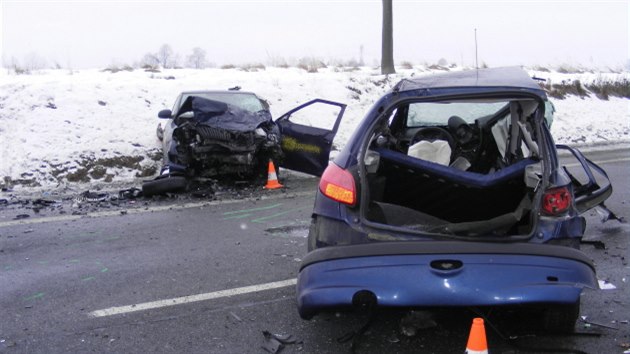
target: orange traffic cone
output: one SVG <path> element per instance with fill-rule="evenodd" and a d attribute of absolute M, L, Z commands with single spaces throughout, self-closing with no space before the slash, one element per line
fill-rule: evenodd
<path fill-rule="evenodd" d="M 474 318 L 469 337 L 465 353 L 470 354 L 488 354 L 488 349 L 483 318 Z"/>
<path fill-rule="evenodd" d="M 266 189 L 276 189 L 281 188 L 284 186 L 279 183 L 276 172 L 275 167 L 272 161 L 270 160 L 269 159 L 268 168 L 268 179 L 267 184 L 263 187 Z"/>

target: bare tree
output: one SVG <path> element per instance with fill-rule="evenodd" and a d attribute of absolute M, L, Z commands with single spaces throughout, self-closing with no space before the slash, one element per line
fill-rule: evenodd
<path fill-rule="evenodd" d="M 151 53 L 146 53 L 143 57 L 140 64 L 144 67 L 155 67 L 159 65 L 160 61 L 157 56 L 157 54 Z"/>
<path fill-rule="evenodd" d="M 188 66 L 196 69 L 200 69 L 205 67 L 207 66 L 206 55 L 206 51 L 201 48 L 197 47 L 196 47 L 192 49 L 192 54 L 190 54 L 187 58 L 187 62 Z"/>
<path fill-rule="evenodd" d="M 164 68 L 166 68 L 171 64 L 174 53 L 170 45 L 166 44 L 163 44 L 158 51 L 156 56 L 159 61 L 159 64 Z"/>
<path fill-rule="evenodd" d="M 393 54 L 393 17 L 392 0 L 382 0 L 383 8 L 382 38 L 381 74 L 391 74 L 395 73 Z"/>

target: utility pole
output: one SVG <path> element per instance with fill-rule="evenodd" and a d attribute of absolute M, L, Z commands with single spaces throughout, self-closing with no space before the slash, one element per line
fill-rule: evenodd
<path fill-rule="evenodd" d="M 477 30 L 475 27 L 474 31 L 475 39 L 475 66 L 477 70 L 479 69 L 478 62 L 478 53 L 477 36 Z"/>
<path fill-rule="evenodd" d="M 392 0 L 382 0 L 383 8 L 382 38 L 382 46 L 381 69 L 381 74 L 391 74 L 395 73 L 393 54 L 393 17 Z"/>

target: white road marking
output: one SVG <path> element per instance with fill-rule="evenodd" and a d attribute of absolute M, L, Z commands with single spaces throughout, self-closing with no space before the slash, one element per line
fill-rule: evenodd
<path fill-rule="evenodd" d="M 206 202 L 202 202 L 188 203 L 180 205 L 170 205 L 156 206 L 145 208 L 135 208 L 125 209 L 126 214 L 140 214 L 170 210 L 176 210 L 230 204 L 241 202 L 261 201 L 278 199 L 283 198 L 292 198 L 312 195 L 316 192 L 312 191 L 293 193 L 285 193 L 260 197 L 259 199 L 255 198 L 234 199 Z M 0 228 L 10 226 L 35 224 L 64 221 L 69 221 L 87 218 L 102 217 L 121 216 L 121 210 L 105 211 L 95 212 L 82 215 L 66 215 L 46 217 L 5 221 L 0 223 Z"/>
<path fill-rule="evenodd" d="M 87 316 L 94 317 L 103 317 L 133 312 L 166 307 L 190 303 L 233 296 L 280 288 L 296 285 L 297 279 L 294 278 L 286 280 L 262 284 L 230 289 L 207 293 L 155 301 L 125 306 L 114 307 L 90 312 Z"/>

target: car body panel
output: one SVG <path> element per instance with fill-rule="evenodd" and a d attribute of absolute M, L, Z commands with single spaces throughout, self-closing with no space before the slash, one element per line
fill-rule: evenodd
<path fill-rule="evenodd" d="M 380 249 L 372 255 L 352 257 L 345 256 L 311 263 L 302 267 L 297 285 L 297 301 L 301 314 L 307 316 L 322 309 L 352 307 L 354 295 L 365 290 L 376 295 L 378 306 L 391 307 L 458 306 L 494 306 L 538 304 L 569 304 L 578 302 L 582 288 L 598 288 L 592 265 L 576 257 L 563 257 L 545 252 L 540 256 L 533 252 L 514 252 L 515 247 L 504 247 L 507 253 L 489 253 L 487 248 L 475 247 L 483 253 L 475 253 L 474 249 L 466 253 L 458 253 L 457 248 L 443 241 L 439 247 L 429 247 L 430 253 L 415 249 L 412 245 L 406 244 L 407 252 L 400 254 L 389 254 L 381 249 L 383 245 L 364 245 Z M 349 253 L 346 249 L 358 246 L 324 247 L 321 251 Z M 431 266 L 435 264 L 456 264 L 453 269 L 445 270 Z M 554 246 L 559 249 L 572 250 L 566 247 Z M 490 250 L 497 245 L 489 245 Z M 542 248 L 555 247 L 546 245 Z"/>
<path fill-rule="evenodd" d="M 584 185 L 574 178 L 571 178 L 574 189 L 576 207 L 580 213 L 582 213 L 594 207 L 603 203 L 612 193 L 612 186 L 606 173 L 602 168 L 583 156 L 583 154 L 578 150 L 565 145 L 556 145 L 557 149 L 569 151 L 577 159 L 585 174 L 588 180 Z M 604 180 L 604 184 L 600 186 L 593 172 L 593 170 Z"/>
<path fill-rule="evenodd" d="M 320 176 L 328 164 L 333 139 L 337 132 L 342 117 L 345 111 L 346 105 L 341 103 L 319 99 L 315 99 L 305 103 L 291 110 L 278 118 L 275 122 L 280 129 L 281 135 L 281 146 L 284 156 L 281 166 L 290 169 L 318 176 Z M 339 112 L 334 122 L 333 126 L 329 129 L 307 126 L 295 123 L 291 121 L 291 115 L 303 109 L 305 109 L 316 104 L 324 104 L 339 107 Z"/>

